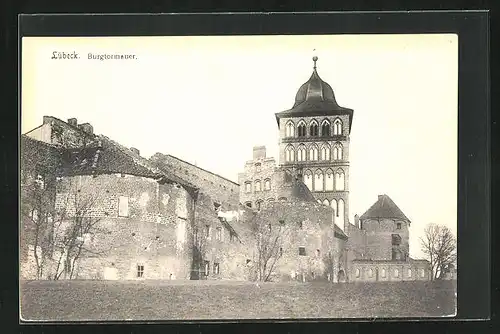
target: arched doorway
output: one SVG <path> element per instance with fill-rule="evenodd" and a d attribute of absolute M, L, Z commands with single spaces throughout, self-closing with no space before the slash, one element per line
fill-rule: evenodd
<path fill-rule="evenodd" d="M 338 277 L 338 281 L 339 283 L 344 282 L 345 282 L 346 276 L 345 278 L 345 273 L 343 269 L 339 270 L 337 277 Z"/>

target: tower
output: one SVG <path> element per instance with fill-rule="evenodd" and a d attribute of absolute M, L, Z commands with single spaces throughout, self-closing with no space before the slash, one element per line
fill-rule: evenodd
<path fill-rule="evenodd" d="M 349 208 L 349 140 L 353 115 L 353 110 L 339 106 L 336 101 L 334 92 L 331 86 L 320 78 L 316 65 L 318 57 L 313 58 L 314 63 L 312 76 L 303 84 L 296 93 L 295 102 L 292 108 L 275 114 L 279 129 L 279 166 L 291 172 L 297 172 L 319 203 L 329 205 L 335 210 L 336 224 L 347 232 Z"/>

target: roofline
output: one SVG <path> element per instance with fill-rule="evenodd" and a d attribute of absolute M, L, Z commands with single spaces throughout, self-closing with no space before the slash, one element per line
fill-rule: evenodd
<path fill-rule="evenodd" d="M 173 158 L 179 161 L 187 164 L 191 166 L 199 169 L 203 171 L 213 175 L 221 178 L 235 185 L 240 186 L 239 184 L 222 176 L 210 171 L 200 167 L 188 162 L 181 159 L 172 155 L 168 154 L 164 155 L 171 158 Z"/>
<path fill-rule="evenodd" d="M 46 115 L 43 117 L 49 117 L 59 121 L 76 130 L 89 137 L 93 137 L 97 136 L 95 133 L 91 134 L 88 133 L 77 126 L 76 127 L 65 121 L 61 119 L 54 116 Z M 87 122 L 85 123 L 80 123 L 83 124 L 91 124 Z M 45 124 L 43 124 L 39 126 L 43 126 Z M 30 132 L 32 131 L 31 129 Z"/>
<path fill-rule="evenodd" d="M 56 149 L 62 149 L 62 147 L 58 145 L 49 143 L 35 139 L 27 135 L 27 133 L 25 134 L 21 134 L 20 139 L 29 140 L 34 141 L 43 145 Z M 28 133 L 38 128 L 38 127 L 29 131 Z"/>
<path fill-rule="evenodd" d="M 25 136 L 30 133 L 40 128 L 44 125 L 46 124 L 41 123 L 43 124 L 41 124 L 38 126 L 28 131 L 24 134 L 20 134 L 23 136 Z"/>

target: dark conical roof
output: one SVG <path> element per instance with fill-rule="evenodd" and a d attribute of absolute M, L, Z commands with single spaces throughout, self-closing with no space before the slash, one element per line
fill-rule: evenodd
<path fill-rule="evenodd" d="M 327 83 L 321 79 L 315 66 L 312 74 L 308 81 L 303 84 L 296 93 L 295 102 L 293 107 L 296 107 L 306 101 L 326 101 L 330 102 L 338 107 L 332 87 Z"/>
<path fill-rule="evenodd" d="M 404 220 L 409 222 L 410 221 L 394 202 L 392 200 L 389 196 L 384 194 L 385 195 L 379 195 L 377 202 L 372 205 L 360 218 L 361 220 L 368 219 L 377 219 L 381 218 L 398 219 Z"/>

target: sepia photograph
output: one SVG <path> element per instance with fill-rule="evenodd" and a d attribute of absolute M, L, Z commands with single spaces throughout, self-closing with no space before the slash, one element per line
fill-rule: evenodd
<path fill-rule="evenodd" d="M 19 281 L 21 320 L 26 322 L 299 319 L 334 319 L 455 317 L 457 309 L 458 36 L 454 34 L 345 34 L 333 35 L 153 36 L 129 37 L 22 37 L 21 46 Z"/>

